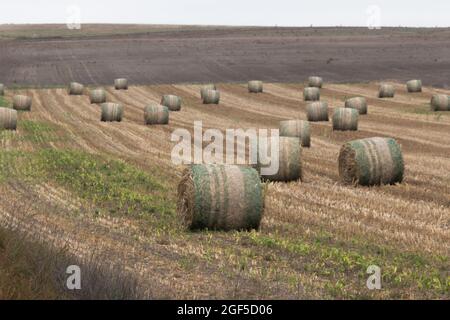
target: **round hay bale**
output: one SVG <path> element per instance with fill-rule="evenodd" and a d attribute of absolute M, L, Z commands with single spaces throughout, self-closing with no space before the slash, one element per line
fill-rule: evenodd
<path fill-rule="evenodd" d="M 379 90 L 378 98 L 393 98 L 395 94 L 395 89 L 393 85 L 387 84 L 381 84 Z"/>
<path fill-rule="evenodd" d="M 184 170 L 181 181 L 178 186 L 178 211 L 183 220 L 186 227 L 192 230 L 204 229 L 219 230 L 245 230 L 258 229 L 264 210 L 264 202 L 262 186 L 257 171 L 249 167 L 229 165 L 193 165 Z"/>
<path fill-rule="evenodd" d="M 127 90 L 128 88 L 128 80 L 124 78 L 118 78 L 120 79 L 115 79 L 114 84 L 116 90 Z"/>
<path fill-rule="evenodd" d="M 368 108 L 368 106 L 366 98 L 362 97 L 352 97 L 354 98 L 347 99 L 345 102 L 345 108 L 350 108 L 358 110 L 359 114 L 367 114 Z"/>
<path fill-rule="evenodd" d="M 291 137 L 296 137 L 300 139 L 302 147 L 310 147 L 310 142 L 311 132 L 310 125 L 308 121 L 300 120 L 286 120 L 284 121 L 280 121 L 279 129 L 280 131 L 280 136 Z"/>
<path fill-rule="evenodd" d="M 279 154 L 279 168 L 277 173 L 272 175 L 266 175 L 262 173 L 261 168 L 271 166 L 260 163 L 259 150 L 258 151 L 258 162 L 256 166 L 261 175 L 262 179 L 270 181 L 280 181 L 284 182 L 302 179 L 301 147 L 298 137 L 280 137 L 278 138 Z M 267 146 L 268 154 L 270 154 L 271 146 L 273 143 L 277 143 L 275 138 L 269 138 L 267 141 Z M 259 144 L 259 148 L 263 145 Z"/>
<path fill-rule="evenodd" d="M 200 91 L 201 97 L 202 100 L 204 96 L 204 93 L 208 90 L 217 90 L 216 86 L 214 85 L 216 84 L 207 84 L 203 86 Z"/>
<path fill-rule="evenodd" d="M 308 87 L 304 89 L 304 101 L 319 101 L 320 99 L 320 89 L 315 87 Z"/>
<path fill-rule="evenodd" d="M 149 125 L 162 124 L 168 124 L 169 122 L 169 111 L 168 107 L 162 105 L 154 104 L 150 104 L 144 108 L 144 118 L 145 124 Z"/>
<path fill-rule="evenodd" d="M 328 104 L 327 102 L 323 102 L 317 101 L 319 102 L 313 102 L 308 104 L 306 109 L 307 113 L 307 120 L 313 122 L 323 121 L 327 121 L 329 120 L 328 111 Z"/>
<path fill-rule="evenodd" d="M 422 92 L 422 81 L 420 80 L 411 80 L 407 82 L 407 91 L 411 93 Z"/>
<path fill-rule="evenodd" d="M 0 129 L 11 130 L 16 130 L 17 126 L 17 111 L 9 108 L 6 108 L 0 107 Z"/>
<path fill-rule="evenodd" d="M 106 101 L 106 93 L 104 89 L 95 89 L 90 91 L 90 103 L 92 104 L 96 104 L 105 103 Z"/>
<path fill-rule="evenodd" d="M 323 79 L 320 77 L 316 76 L 312 76 L 308 78 L 308 86 L 311 87 L 322 88 L 323 84 Z"/>
<path fill-rule="evenodd" d="M 253 80 L 248 82 L 248 91 L 251 93 L 262 93 L 263 91 L 263 83 L 264 82 L 260 81 Z"/>
<path fill-rule="evenodd" d="M 162 97 L 161 104 L 161 105 L 165 106 L 171 111 L 180 111 L 181 109 L 182 101 L 180 97 L 173 95 L 165 95 Z"/>
<path fill-rule="evenodd" d="M 446 95 L 442 94 L 435 94 L 437 95 L 433 95 L 431 99 L 431 110 L 434 111 L 450 111 L 450 97 Z"/>
<path fill-rule="evenodd" d="M 340 151 L 339 158 L 339 174 L 342 181 L 347 184 L 356 184 L 368 186 L 374 185 L 402 183 L 404 171 L 404 164 L 401 149 L 398 143 L 393 138 L 387 138 L 375 137 L 351 141 L 343 145 Z"/>
<path fill-rule="evenodd" d="M 351 130 L 356 131 L 358 128 L 358 117 L 359 113 L 358 110 L 349 108 L 336 108 L 332 116 L 333 130 L 339 130 L 344 131 Z"/>
<path fill-rule="evenodd" d="M 220 93 L 218 90 L 214 90 L 210 89 L 203 92 L 203 103 L 206 104 L 219 104 L 220 98 Z"/>
<path fill-rule="evenodd" d="M 72 82 L 69 84 L 69 88 L 68 91 L 69 95 L 82 95 L 84 90 L 84 86 L 81 84 L 76 82 Z"/>
<path fill-rule="evenodd" d="M 4 91 L 5 89 L 4 85 L 0 83 L 0 96 L 4 96 Z"/>
<path fill-rule="evenodd" d="M 106 122 L 111 122 L 115 121 L 119 122 L 122 121 L 123 113 L 123 109 L 124 111 L 123 105 L 118 103 L 114 103 L 108 102 L 110 103 L 105 103 L 101 104 L 101 121 Z"/>
<path fill-rule="evenodd" d="M 13 97 L 13 107 L 15 110 L 24 111 L 31 111 L 32 101 L 31 97 L 23 95 L 17 95 Z"/>

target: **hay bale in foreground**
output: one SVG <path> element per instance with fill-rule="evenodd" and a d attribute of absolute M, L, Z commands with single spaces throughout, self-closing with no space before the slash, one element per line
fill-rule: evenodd
<path fill-rule="evenodd" d="M 120 79 L 115 79 L 114 84 L 116 90 L 127 90 L 128 88 L 128 80 L 124 78 L 118 78 Z"/>
<path fill-rule="evenodd" d="M 82 95 L 84 90 L 84 86 L 82 84 L 75 82 L 71 82 L 69 85 L 68 91 L 69 95 Z"/>
<path fill-rule="evenodd" d="M 411 80 L 407 82 L 407 90 L 409 93 L 413 93 L 422 92 L 422 81 L 420 80 Z"/>
<path fill-rule="evenodd" d="M 301 145 L 297 137 L 279 137 L 278 139 L 274 138 L 268 138 L 266 146 L 260 143 L 258 146 L 258 163 L 256 164 L 256 168 L 260 173 L 262 179 L 270 181 L 280 181 L 284 182 L 302 179 Z M 272 144 L 278 144 L 279 152 L 279 156 L 278 160 L 279 166 L 277 173 L 270 175 L 265 174 L 261 170 L 262 168 L 271 166 L 271 164 L 262 163 L 262 159 L 260 157 L 260 153 L 270 156 Z M 276 161 L 278 159 L 272 159 L 272 161 Z"/>
<path fill-rule="evenodd" d="M 175 95 L 164 95 L 161 100 L 161 105 L 165 106 L 171 111 L 180 111 L 181 109 L 182 102 L 181 98 Z"/>
<path fill-rule="evenodd" d="M 0 129 L 11 130 L 16 130 L 17 126 L 17 111 L 9 108 L 6 108 L 0 107 Z"/>
<path fill-rule="evenodd" d="M 264 203 L 262 187 L 257 171 L 249 167 L 229 165 L 193 165 L 184 170 L 181 181 L 178 186 L 178 211 L 186 226 L 192 230 L 201 229 L 224 230 L 245 230 L 258 229 L 264 210 Z"/>
<path fill-rule="evenodd" d="M 307 120 L 313 122 L 323 121 L 327 121 L 329 120 L 328 111 L 328 103 L 324 101 L 323 102 L 317 101 L 319 102 L 313 102 L 308 104 L 306 109 L 307 115 Z"/>
<path fill-rule="evenodd" d="M 347 99 L 345 102 L 345 108 L 350 108 L 358 110 L 359 114 L 367 114 L 368 108 L 367 102 L 366 98 L 362 97 L 352 97 L 354 98 Z"/>
<path fill-rule="evenodd" d="M 315 87 L 308 87 L 304 89 L 304 101 L 319 101 L 320 99 L 320 89 Z"/>
<path fill-rule="evenodd" d="M 393 85 L 387 84 L 381 84 L 379 90 L 378 97 L 381 98 L 393 98 L 395 94 L 395 89 Z"/>
<path fill-rule="evenodd" d="M 144 118 L 145 124 L 149 125 L 162 124 L 168 124 L 169 122 L 169 111 L 168 107 L 162 105 L 154 104 L 150 104 L 144 108 Z"/>
<path fill-rule="evenodd" d="M 359 113 L 358 110 L 349 108 L 336 108 L 333 114 L 332 118 L 333 130 L 348 131 L 356 131 L 358 128 L 358 117 Z"/>
<path fill-rule="evenodd" d="M 15 95 L 13 98 L 13 109 L 21 111 L 31 111 L 32 101 L 31 97 L 23 95 Z"/>
<path fill-rule="evenodd" d="M 4 91 L 5 89 L 4 85 L 0 83 L 0 96 L 4 96 Z"/>
<path fill-rule="evenodd" d="M 209 90 L 204 91 L 203 96 L 203 103 L 206 104 L 219 104 L 220 100 L 220 92 L 217 90 L 213 90 L 209 89 Z"/>
<path fill-rule="evenodd" d="M 101 121 L 106 122 L 111 122 L 115 121 L 119 122 L 122 121 L 123 113 L 123 105 L 118 103 L 103 103 L 101 106 Z"/>
<path fill-rule="evenodd" d="M 283 121 L 280 121 L 279 130 L 280 136 L 291 137 L 296 137 L 300 139 L 302 147 L 310 147 L 310 142 L 311 132 L 310 125 L 308 121 L 300 120 L 287 120 Z"/>
<path fill-rule="evenodd" d="M 262 93 L 263 91 L 263 83 L 264 82 L 260 81 L 253 80 L 248 82 L 248 91 L 251 93 Z"/>
<path fill-rule="evenodd" d="M 208 90 L 217 90 L 217 89 L 215 84 L 207 84 L 203 86 L 200 91 L 201 98 L 203 101 L 204 93 Z"/>
<path fill-rule="evenodd" d="M 308 86 L 311 87 L 322 88 L 323 84 L 323 79 L 320 77 L 316 76 L 312 76 L 308 78 Z"/>
<path fill-rule="evenodd" d="M 434 111 L 450 111 L 450 97 L 446 95 L 442 94 L 435 94 L 437 95 L 433 95 L 431 99 L 431 110 Z"/>
<path fill-rule="evenodd" d="M 95 89 L 90 91 L 90 103 L 92 104 L 96 104 L 105 103 L 106 101 L 106 93 L 104 89 Z"/>
<path fill-rule="evenodd" d="M 373 137 L 375 138 L 369 138 L 351 141 L 343 145 L 340 151 L 339 158 L 339 174 L 342 181 L 347 184 L 356 184 L 368 186 L 373 185 L 402 183 L 404 171 L 404 165 L 401 148 L 397 142 L 391 138 Z"/>

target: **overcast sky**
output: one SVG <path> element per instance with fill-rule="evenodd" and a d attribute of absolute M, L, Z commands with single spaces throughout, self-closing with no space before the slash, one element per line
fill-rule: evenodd
<path fill-rule="evenodd" d="M 423 26 L 432 27 L 437 26 L 446 27 L 450 26 L 450 0 L 442 0 L 423 1 L 417 0 L 342 0 L 338 1 L 324 0 L 219 0 L 67 0 L 10 0 L 1 2 L 0 11 L 0 24 L 9 23 L 66 23 L 68 19 L 78 16 L 77 10 L 67 9 L 74 5 L 80 9 L 81 23 L 135 23 L 158 24 L 192 24 L 215 25 L 307 26 L 366 26 L 373 23 L 383 26 Z"/>

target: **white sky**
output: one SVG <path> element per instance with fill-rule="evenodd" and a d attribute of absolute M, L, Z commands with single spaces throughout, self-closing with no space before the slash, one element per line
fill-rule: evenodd
<path fill-rule="evenodd" d="M 368 21 L 380 21 L 380 26 L 407 26 L 446 27 L 450 26 L 450 0 L 440 0 L 425 1 L 417 0 L 292 0 L 109 0 L 3 0 L 0 6 L 0 24 L 9 23 L 66 23 L 68 18 L 77 16 L 75 12 L 69 12 L 68 8 L 72 5 L 79 6 L 81 13 L 81 23 L 134 23 L 157 24 L 200 24 L 213 25 L 310 26 L 367 26 Z M 373 5 L 378 6 L 380 14 L 374 13 L 368 13 L 368 8 Z"/>

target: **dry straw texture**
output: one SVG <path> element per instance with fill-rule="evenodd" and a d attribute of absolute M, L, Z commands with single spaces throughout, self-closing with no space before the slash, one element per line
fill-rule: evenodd
<path fill-rule="evenodd" d="M 260 178 L 256 170 L 249 167 L 226 165 L 193 165 L 184 170 L 178 189 L 178 211 L 188 229 L 192 230 L 201 229 L 224 230 L 243 230 L 258 229 L 264 210 L 264 198 Z"/>
<path fill-rule="evenodd" d="M 431 99 L 431 110 L 434 111 L 450 111 L 450 97 L 446 95 L 442 94 L 435 94 L 437 95 L 433 95 Z"/>
<path fill-rule="evenodd" d="M 103 103 L 101 106 L 101 121 L 108 122 L 118 121 L 118 122 L 122 121 L 123 113 L 123 109 L 124 109 L 122 104 L 114 103 Z"/>
<path fill-rule="evenodd" d="M 91 104 L 97 104 L 106 102 L 106 93 L 104 89 L 95 89 L 90 91 L 90 100 Z"/>
<path fill-rule="evenodd" d="M 168 124 L 169 122 L 169 109 L 165 106 L 160 105 L 156 104 L 150 104 L 144 108 L 144 118 L 145 124 L 149 125 L 162 124 Z"/>
<path fill-rule="evenodd" d="M 324 102 L 316 102 L 310 103 L 308 104 L 306 109 L 307 115 L 307 120 L 310 121 L 314 122 L 321 121 L 327 121 L 329 120 L 328 113 L 328 103 L 323 101 Z"/>
<path fill-rule="evenodd" d="M 302 147 L 310 147 L 310 142 L 311 132 L 310 125 L 308 121 L 300 120 L 286 120 L 280 122 L 279 128 L 280 132 L 280 136 L 291 137 L 297 137 L 300 139 Z"/>
<path fill-rule="evenodd" d="M 207 84 L 203 86 L 202 87 L 200 91 L 201 99 L 203 99 L 204 95 L 207 90 L 217 90 L 216 85 L 214 84 Z"/>
<path fill-rule="evenodd" d="M 393 138 L 387 138 L 375 137 L 351 141 L 343 145 L 340 151 L 339 158 L 339 174 L 342 181 L 347 184 L 358 184 L 368 186 L 373 185 L 402 183 L 404 172 L 404 164 L 401 149 L 398 143 Z"/>
<path fill-rule="evenodd" d="M 22 95 L 15 95 L 13 98 L 13 107 L 15 110 L 24 111 L 31 111 L 32 101 L 31 97 L 26 96 Z"/>
<path fill-rule="evenodd" d="M 165 106 L 171 111 L 180 111 L 181 109 L 182 101 L 180 97 L 173 95 L 164 95 L 161 100 L 161 105 Z"/>
<path fill-rule="evenodd" d="M 358 110 L 349 108 L 336 108 L 332 116 L 333 130 L 342 130 L 340 131 L 352 130 L 354 131 L 358 129 L 358 117 L 359 115 Z"/>
<path fill-rule="evenodd" d="M 248 91 L 251 93 L 262 93 L 263 91 L 263 82 L 261 81 L 253 80 L 248 82 Z"/>
<path fill-rule="evenodd" d="M 407 82 L 407 91 L 411 93 L 420 92 L 422 92 L 422 81 L 420 80 L 411 80 Z"/>
<path fill-rule="evenodd" d="M 68 91 L 69 95 L 82 95 L 84 90 L 84 86 L 82 84 L 75 82 L 71 82 L 69 85 Z"/>
<path fill-rule="evenodd" d="M 124 78 L 118 78 L 120 79 L 115 79 L 114 83 L 116 91 L 117 90 L 127 90 L 128 88 L 128 80 Z"/>
<path fill-rule="evenodd" d="M 0 83 L 0 96 L 3 96 L 4 94 L 4 89 L 5 91 L 4 85 Z"/>
<path fill-rule="evenodd" d="M 323 79 L 321 77 L 315 76 L 310 76 L 308 80 L 308 86 L 311 87 L 322 88 L 323 84 Z"/>
<path fill-rule="evenodd" d="M 210 89 L 203 92 L 203 103 L 206 104 L 219 104 L 220 100 L 220 93 L 218 90 L 214 90 Z"/>
<path fill-rule="evenodd" d="M 354 98 L 347 99 L 345 102 L 345 108 L 350 108 L 358 110 L 359 114 L 367 114 L 368 110 L 368 106 L 366 98 L 362 97 L 352 97 Z"/>
<path fill-rule="evenodd" d="M 0 107 L 0 129 L 12 130 L 16 130 L 17 124 L 17 111 L 12 109 Z"/>
<path fill-rule="evenodd" d="M 320 89 L 315 87 L 308 87 L 304 89 L 304 101 L 316 101 L 320 100 Z"/>
<path fill-rule="evenodd" d="M 395 89 L 393 85 L 387 84 L 381 84 L 379 90 L 378 97 L 381 98 L 393 98 L 395 94 Z"/>

